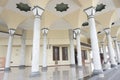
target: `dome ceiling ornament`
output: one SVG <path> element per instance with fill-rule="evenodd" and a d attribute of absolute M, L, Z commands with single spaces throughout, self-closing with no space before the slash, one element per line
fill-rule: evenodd
<path fill-rule="evenodd" d="M 101 3 L 102 4 L 98 4 L 96 8 L 96 12 L 100 12 L 105 9 L 106 5 L 105 5 Z"/>
<path fill-rule="evenodd" d="M 85 22 L 81 25 L 84 26 L 88 26 L 90 24 L 87 22 Z"/>
<path fill-rule="evenodd" d="M 67 11 L 69 9 L 68 4 L 60 3 L 61 4 L 57 4 L 55 8 L 57 12 L 58 11 L 63 12 L 63 11 Z"/>
<path fill-rule="evenodd" d="M 31 7 L 27 4 L 21 2 L 15 5 L 18 6 L 15 8 L 17 8 L 21 11 L 25 11 L 26 12 L 31 11 Z"/>

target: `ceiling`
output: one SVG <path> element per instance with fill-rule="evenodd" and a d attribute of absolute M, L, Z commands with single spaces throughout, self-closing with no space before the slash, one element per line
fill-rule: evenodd
<path fill-rule="evenodd" d="M 0 0 L 0 30 L 3 31 L 8 31 L 9 28 L 12 28 L 17 29 L 16 33 L 20 33 L 19 29 L 20 30 L 22 29 L 29 30 L 33 31 L 34 21 L 34 16 L 32 12 L 33 11 L 27 11 L 27 12 L 19 10 L 21 9 L 16 8 L 17 6 L 16 4 L 22 3 L 26 4 L 32 8 L 32 7 L 37 5 L 46 10 L 44 12 L 41 16 L 41 28 L 45 28 L 44 27 L 51 29 L 49 30 L 65 30 L 70 29 L 81 28 L 81 29 L 82 34 L 89 38 L 89 26 L 82 26 L 83 23 L 87 21 L 87 17 L 83 10 L 91 6 L 96 6 L 101 3 L 105 5 L 105 9 L 102 10 L 98 12 L 96 12 L 95 18 L 97 31 L 99 32 L 100 31 L 102 32 L 104 28 L 111 28 L 111 35 L 113 36 L 117 36 L 119 41 L 120 39 L 120 14 L 120 0 Z M 55 8 L 57 5 L 62 3 L 67 4 L 69 8 L 65 11 L 61 12 L 56 10 Z M 99 37 L 100 34 L 98 36 L 100 42 L 105 40 L 104 36 L 106 35 L 103 33 L 101 33 L 103 37 Z M 114 25 L 110 25 L 113 23 L 114 21 Z M 1 37 L 1 32 L 0 35 Z M 4 27 L 6 28 L 3 28 Z"/>

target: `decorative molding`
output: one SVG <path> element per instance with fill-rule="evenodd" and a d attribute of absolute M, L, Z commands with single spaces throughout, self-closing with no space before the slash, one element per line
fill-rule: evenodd
<path fill-rule="evenodd" d="M 61 3 L 56 5 L 55 9 L 57 10 L 55 11 L 61 11 L 59 12 L 67 11 L 69 9 L 68 4 L 64 4 L 63 2 Z"/>
<path fill-rule="evenodd" d="M 18 6 L 15 8 L 17 8 L 21 11 L 25 11 L 26 12 L 31 11 L 31 7 L 27 4 L 21 2 L 15 5 Z"/>

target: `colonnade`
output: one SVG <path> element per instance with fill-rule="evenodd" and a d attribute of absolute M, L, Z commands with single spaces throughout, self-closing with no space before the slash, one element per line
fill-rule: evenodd
<path fill-rule="evenodd" d="M 33 42 L 32 55 L 31 76 L 35 76 L 40 75 L 39 68 L 39 61 L 40 45 L 40 39 L 41 27 L 40 22 L 41 24 L 41 16 L 44 11 L 43 9 L 38 6 L 35 6 L 32 11 L 33 11 L 35 17 L 34 22 L 33 38 Z M 96 27 L 95 22 L 94 15 L 95 17 L 95 9 L 94 7 L 90 7 L 84 10 L 84 11 L 86 14 L 87 15 L 90 29 L 91 49 L 92 47 L 93 61 L 94 67 L 93 74 L 99 74 L 103 73 L 103 71 L 100 59 L 100 54 L 98 42 Z M 69 30 L 70 47 L 71 59 L 71 66 L 75 66 L 74 49 L 74 43 L 73 34 L 75 34 L 76 38 L 77 51 L 78 55 L 77 56 L 78 62 L 78 66 L 81 67 L 82 67 L 82 58 L 81 51 L 80 36 L 80 32 L 81 32 L 80 28 L 75 28 L 77 29 Z M 105 32 L 107 37 L 108 43 L 108 45 L 110 56 L 111 67 L 115 67 L 117 64 L 120 64 L 120 57 L 116 58 L 118 59 L 117 63 L 116 63 L 114 56 L 114 50 L 112 45 L 112 41 L 109 29 L 104 29 Z M 42 30 L 43 36 L 43 57 L 42 70 L 47 70 L 47 40 L 47 36 L 48 30 L 47 28 L 43 28 Z M 14 36 L 15 30 L 11 29 L 9 31 L 10 37 L 9 35 L 8 47 L 6 59 L 5 70 L 8 71 L 10 70 L 10 61 L 12 50 L 13 34 Z M 26 37 L 25 32 L 23 29 L 23 34 L 21 40 L 22 38 L 21 53 L 20 68 L 26 67 L 25 66 L 25 41 Z M 120 55 L 120 53 L 117 41 L 115 39 L 116 52 L 117 50 L 117 55 Z M 104 52 L 104 61 L 105 65 L 107 63 L 107 59 L 105 50 L 103 50 Z M 105 49 L 103 44 L 102 47 L 104 49 Z"/>

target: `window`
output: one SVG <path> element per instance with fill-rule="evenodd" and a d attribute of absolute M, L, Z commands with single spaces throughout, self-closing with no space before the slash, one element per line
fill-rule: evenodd
<path fill-rule="evenodd" d="M 86 59 L 87 61 L 87 51 L 86 50 L 82 50 L 82 55 L 85 61 Z"/>
<path fill-rule="evenodd" d="M 59 47 L 53 46 L 53 60 L 56 61 L 60 60 L 59 55 Z"/>
<path fill-rule="evenodd" d="M 68 48 L 66 47 L 62 47 L 62 60 L 68 60 Z"/>

